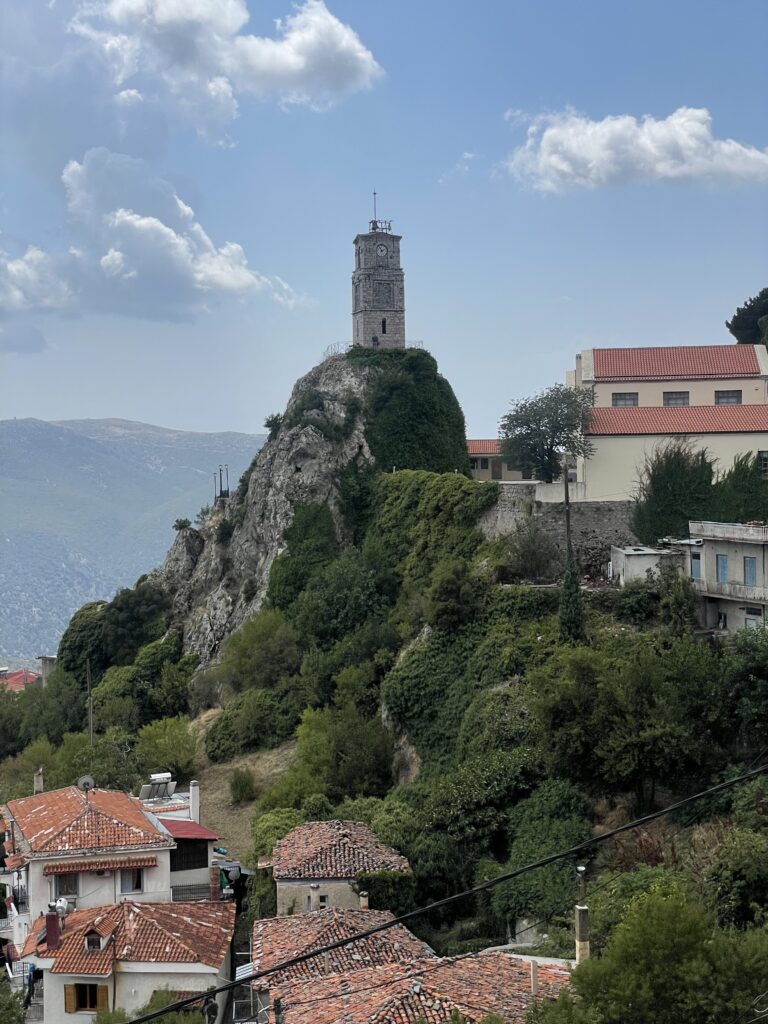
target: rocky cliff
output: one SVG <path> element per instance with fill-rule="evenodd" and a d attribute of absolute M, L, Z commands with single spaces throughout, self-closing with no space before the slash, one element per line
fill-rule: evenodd
<path fill-rule="evenodd" d="M 183 628 L 185 652 L 196 654 L 204 665 L 214 657 L 222 640 L 260 607 L 266 595 L 271 564 L 284 549 L 284 535 L 299 505 L 325 504 L 331 511 L 338 540 L 343 543 L 351 539 L 350 527 L 340 510 L 339 484 L 344 470 L 369 466 L 465 471 L 467 467 L 462 413 L 449 385 L 438 375 L 435 362 L 426 352 L 411 350 L 376 353 L 365 351 L 330 357 L 297 381 L 280 423 L 254 459 L 234 496 L 221 501 L 200 529 L 181 530 L 161 567 L 148 577 L 171 596 L 173 621 Z M 445 437 L 453 437 L 452 446 L 446 446 Z"/>

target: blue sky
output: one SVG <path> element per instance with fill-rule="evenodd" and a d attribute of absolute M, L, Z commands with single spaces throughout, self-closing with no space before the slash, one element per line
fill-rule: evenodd
<path fill-rule="evenodd" d="M 352 238 L 368 224 L 372 188 L 403 239 L 408 336 L 432 350 L 461 400 L 470 436 L 492 436 L 510 401 L 562 379 L 577 350 L 589 346 L 728 342 L 723 322 L 744 299 L 766 286 L 765 229 L 768 217 L 768 77 L 764 53 L 768 8 L 762 0 L 635 2 L 400 0 L 304 0 L 6 0 L 0 20 L 3 74 L 0 113 L 0 416 L 58 418 L 118 416 L 187 429 L 260 431 L 265 414 L 283 408 L 294 380 L 318 361 L 327 345 L 349 339 Z"/>

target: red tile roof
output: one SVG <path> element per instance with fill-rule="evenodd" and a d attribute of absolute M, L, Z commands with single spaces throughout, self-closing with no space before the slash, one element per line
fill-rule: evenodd
<path fill-rule="evenodd" d="M 126 868 L 134 868 L 155 867 L 157 863 L 157 856 L 141 856 L 137 857 L 91 858 L 84 860 L 68 860 L 45 864 L 43 871 L 44 876 L 65 873 L 89 873 Z"/>
<path fill-rule="evenodd" d="M 737 344 L 723 345 L 646 347 L 605 349 L 593 349 L 594 367 L 594 380 L 599 381 L 684 379 L 707 378 L 739 378 L 760 376 L 761 372 L 754 346 Z"/>
<path fill-rule="evenodd" d="M 41 675 L 29 669 L 26 668 L 10 672 L 0 677 L 0 685 L 4 684 L 9 691 L 16 692 L 22 691 L 27 685 L 40 679 Z"/>
<path fill-rule="evenodd" d="M 292 878 L 353 878 L 360 872 L 388 870 L 410 872 L 408 860 L 382 843 L 369 827 L 361 822 L 333 820 L 307 823 L 296 827 L 277 843 L 273 851 L 273 876 L 276 880 Z"/>
<path fill-rule="evenodd" d="M 254 925 L 252 958 L 255 971 L 264 970 L 287 959 L 359 933 L 367 929 L 392 920 L 395 916 L 389 911 L 359 911 L 330 908 L 323 910 L 256 921 Z M 319 977 L 334 973 L 343 973 L 388 963 L 406 963 L 432 956 L 431 950 L 401 924 L 253 983 L 262 990 L 287 981 Z"/>
<path fill-rule="evenodd" d="M 467 439 L 467 443 L 468 455 L 475 456 L 500 455 L 500 443 L 498 439 L 472 440 Z"/>
<path fill-rule="evenodd" d="M 189 819 L 173 818 L 160 818 L 158 819 L 174 839 L 202 839 L 213 841 L 222 838 L 219 834 L 215 833 L 193 821 Z"/>
<path fill-rule="evenodd" d="M 31 853 L 39 855 L 81 854 L 92 851 L 119 850 L 135 847 L 173 847 L 173 840 L 157 828 L 144 813 L 136 799 L 121 792 L 96 789 L 87 794 L 76 787 L 73 786 L 7 802 L 7 808 Z"/>
<path fill-rule="evenodd" d="M 429 1024 L 448 1024 L 453 1012 L 458 1010 L 466 1024 L 476 1024 L 490 1013 L 496 1013 L 508 1024 L 523 1024 L 527 1010 L 532 1003 L 530 964 L 503 953 L 487 953 L 446 960 L 429 959 L 403 964 L 390 964 L 327 977 L 289 983 L 270 991 L 270 999 L 281 998 L 285 1024 L 398 1024 L 408 1024 L 421 1020 Z M 570 983 L 567 968 L 548 965 L 538 967 L 539 998 L 553 997 Z"/>
<path fill-rule="evenodd" d="M 48 950 L 45 944 L 45 917 L 41 916 L 32 925 L 22 951 L 22 958 L 33 954 L 54 960 L 52 973 L 106 976 L 112 973 L 116 962 L 149 963 L 200 963 L 219 970 L 228 951 L 233 932 L 236 908 L 233 903 L 184 903 L 180 902 L 152 903 L 126 901 L 119 904 L 76 910 L 66 917 L 60 943 L 56 950 Z M 92 930 L 107 939 L 102 950 L 86 950 L 85 937 Z"/>
<path fill-rule="evenodd" d="M 587 433 L 593 435 L 636 435 L 649 434 L 656 435 L 726 433 L 768 433 L 768 405 L 723 405 L 719 406 L 675 407 L 618 407 L 596 408 L 592 411 L 591 421 Z"/>

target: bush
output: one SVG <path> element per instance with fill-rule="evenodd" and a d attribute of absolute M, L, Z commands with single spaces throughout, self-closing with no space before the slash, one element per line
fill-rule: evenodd
<path fill-rule="evenodd" d="M 282 678 L 296 674 L 301 663 L 301 654 L 299 648 L 299 634 L 279 610 L 264 608 L 247 619 L 239 629 L 230 635 L 223 646 L 221 663 L 223 671 L 228 673 L 236 689 L 254 688 L 263 689 L 273 689 Z"/>
<path fill-rule="evenodd" d="M 397 871 L 358 872 L 355 886 L 358 892 L 367 892 L 371 909 L 391 911 L 396 917 L 415 909 L 415 882 L 413 874 Z"/>
<path fill-rule="evenodd" d="M 267 416 L 264 421 L 264 427 L 269 431 L 268 440 L 274 440 L 279 432 L 282 424 L 283 418 L 282 414 L 274 413 Z"/>
<path fill-rule="evenodd" d="M 327 504 L 296 505 L 292 522 L 285 532 L 284 539 L 287 550 L 273 561 L 269 577 L 268 600 L 277 609 L 286 610 L 296 599 L 309 583 L 337 554 L 339 549 L 332 517 Z"/>
<path fill-rule="evenodd" d="M 551 537 L 541 526 L 535 517 L 530 516 L 517 522 L 506 543 L 506 554 L 507 562 L 503 573 L 504 579 L 524 579 L 536 581 L 549 581 L 557 579 L 559 566 L 558 547 Z"/>
<path fill-rule="evenodd" d="M 224 518 L 218 522 L 215 532 L 215 542 L 223 546 L 228 545 L 234 532 L 235 526 L 231 520 Z"/>
<path fill-rule="evenodd" d="M 177 518 L 173 524 L 173 529 L 177 532 L 179 532 L 190 527 L 192 522 L 187 518 Z"/>
<path fill-rule="evenodd" d="M 481 584 L 477 577 L 471 570 L 465 559 L 445 559 L 437 564 L 433 572 L 430 586 L 426 593 L 427 603 L 427 621 L 435 628 L 447 631 L 453 631 L 470 621 L 477 612 L 481 595 Z"/>
<path fill-rule="evenodd" d="M 242 753 L 275 746 L 291 735 L 298 719 L 291 714 L 289 704 L 287 709 L 275 694 L 261 689 L 250 689 L 229 701 L 222 712 L 209 729 L 205 739 L 206 753 L 211 760 L 217 762 L 227 761 Z"/>
<path fill-rule="evenodd" d="M 258 590 L 258 584 L 254 578 L 249 578 L 243 583 L 242 590 L 242 596 L 244 601 L 248 603 L 255 597 Z"/>
<path fill-rule="evenodd" d="M 148 643 L 161 637 L 165 631 L 165 617 L 171 603 L 166 593 L 153 584 L 146 582 L 133 589 L 126 588 L 119 591 L 113 600 L 104 609 L 102 623 L 103 646 L 106 663 L 112 665 L 129 665 L 134 659 L 139 649 Z"/>
<path fill-rule="evenodd" d="M 250 802 L 255 799 L 257 794 L 255 780 L 253 773 L 249 768 L 235 768 L 230 777 L 229 783 L 231 799 L 234 804 Z"/>
<path fill-rule="evenodd" d="M 169 771 L 180 781 L 187 781 L 194 777 L 197 752 L 197 736 L 190 728 L 189 719 L 183 715 L 173 718 L 158 719 L 142 727 L 138 734 L 134 750 L 134 756 L 140 769 L 145 776 L 152 772 Z"/>

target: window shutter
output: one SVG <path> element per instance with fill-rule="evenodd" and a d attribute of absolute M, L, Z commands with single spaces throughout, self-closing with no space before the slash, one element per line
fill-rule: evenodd
<path fill-rule="evenodd" d="M 65 1012 L 68 1013 L 76 1013 L 76 991 L 74 983 L 69 985 L 64 985 L 64 990 Z"/>
<path fill-rule="evenodd" d="M 108 990 L 108 986 L 99 985 L 97 988 L 97 996 L 96 1007 L 97 1011 L 109 1009 Z"/>

